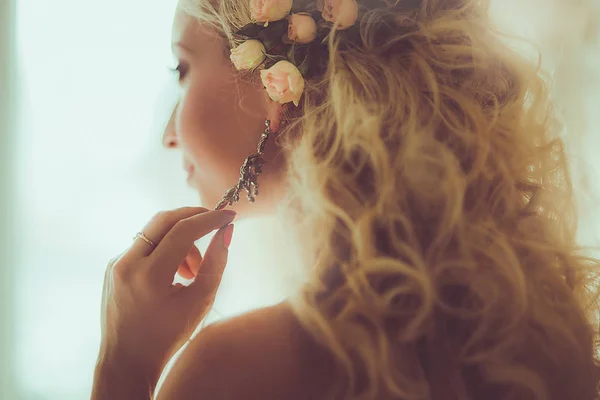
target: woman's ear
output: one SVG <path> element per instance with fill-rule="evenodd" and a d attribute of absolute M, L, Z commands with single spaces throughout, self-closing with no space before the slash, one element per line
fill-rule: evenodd
<path fill-rule="evenodd" d="M 280 128 L 282 122 L 284 107 L 284 105 L 272 100 L 269 96 L 265 89 L 265 96 L 267 115 L 267 119 L 271 121 L 270 127 L 272 132 L 278 132 Z"/>

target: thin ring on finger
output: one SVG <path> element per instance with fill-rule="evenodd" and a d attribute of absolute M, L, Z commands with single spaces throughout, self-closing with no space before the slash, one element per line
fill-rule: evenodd
<path fill-rule="evenodd" d="M 160 248 L 160 244 L 167 233 L 175 226 L 177 222 L 197 214 L 207 212 L 207 208 L 197 207 L 183 207 L 181 208 L 156 214 L 141 230 L 146 238 L 150 240 L 153 245 L 151 245 L 140 237 L 136 237 L 132 245 L 125 255 L 127 259 L 147 257 Z"/>
<path fill-rule="evenodd" d="M 141 231 L 137 233 L 133 239 L 134 240 L 140 239 L 142 240 L 149 245 L 152 249 L 152 250 L 156 249 L 157 245 L 142 232 Z"/>

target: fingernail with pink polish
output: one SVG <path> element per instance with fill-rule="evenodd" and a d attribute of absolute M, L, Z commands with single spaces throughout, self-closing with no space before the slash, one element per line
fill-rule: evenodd
<path fill-rule="evenodd" d="M 228 225 L 223 234 L 223 245 L 225 249 L 229 249 L 232 239 L 234 229 L 234 225 Z"/>
<path fill-rule="evenodd" d="M 233 210 L 227 209 L 229 210 L 221 210 L 221 212 L 227 215 L 235 217 L 238 214 Z"/>

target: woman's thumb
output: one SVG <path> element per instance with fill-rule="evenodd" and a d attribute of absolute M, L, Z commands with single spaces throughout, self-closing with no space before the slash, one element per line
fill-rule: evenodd
<path fill-rule="evenodd" d="M 198 290 L 202 291 L 204 290 L 208 293 L 216 291 L 220 283 L 222 275 L 227 263 L 228 251 L 233 235 L 234 225 L 230 224 L 223 228 L 219 229 L 212 239 L 204 255 L 194 282 L 192 286 L 198 286 Z"/>

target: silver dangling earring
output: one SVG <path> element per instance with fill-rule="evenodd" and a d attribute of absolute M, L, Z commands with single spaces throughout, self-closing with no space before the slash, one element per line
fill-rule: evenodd
<path fill-rule="evenodd" d="M 257 153 L 253 154 L 246 158 L 240 169 L 240 177 L 237 184 L 226 191 L 226 192 L 214 210 L 221 210 L 227 206 L 239 201 L 241 190 L 245 189 L 247 193 L 247 198 L 250 203 L 254 202 L 259 193 L 258 177 L 262 172 L 262 167 L 264 163 L 263 155 L 266 142 L 271 134 L 270 124 L 270 120 L 265 120 L 265 130 L 262 134 L 257 147 Z"/>

